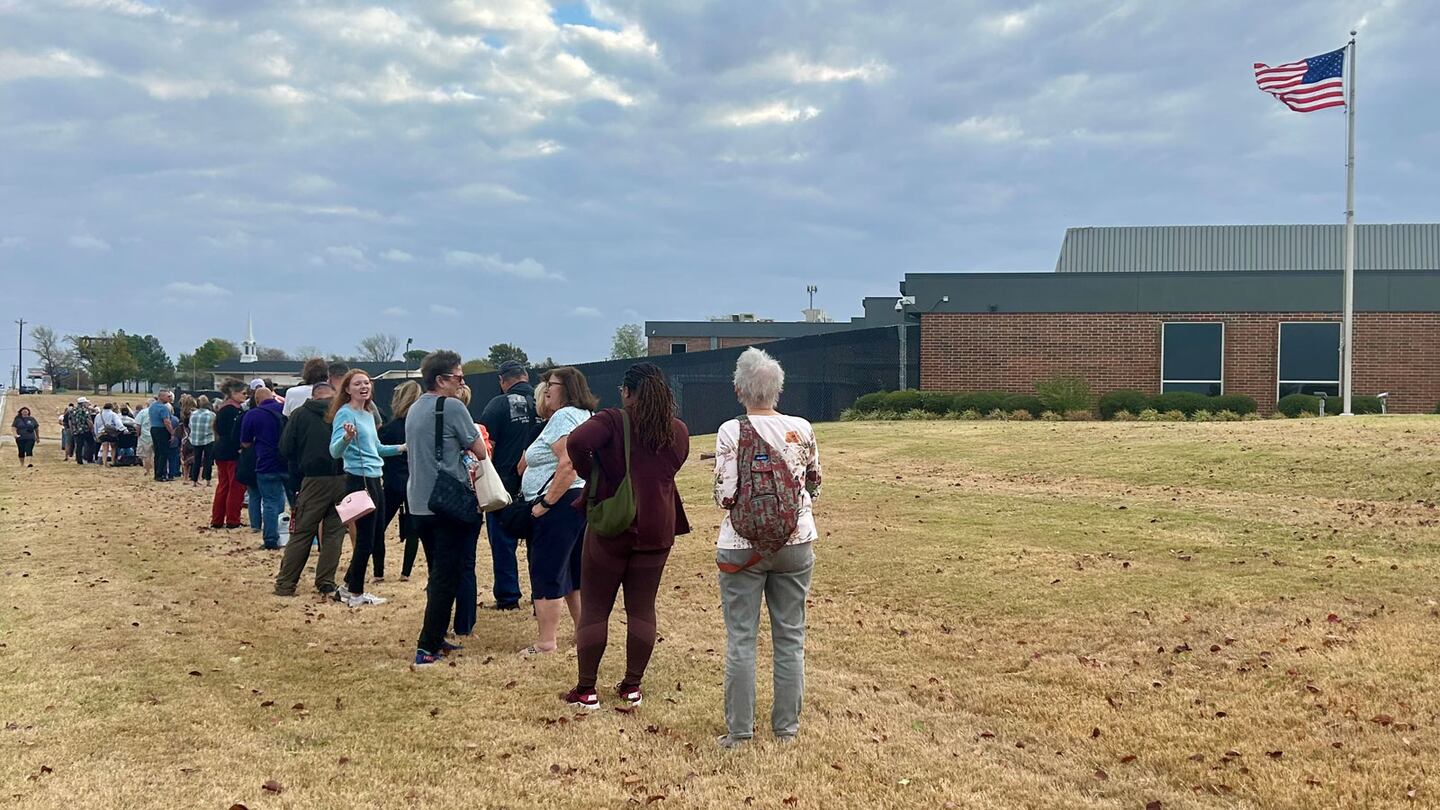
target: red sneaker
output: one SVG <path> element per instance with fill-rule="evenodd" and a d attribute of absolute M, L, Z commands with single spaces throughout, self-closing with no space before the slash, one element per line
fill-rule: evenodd
<path fill-rule="evenodd" d="M 641 705 L 642 701 L 642 695 L 640 685 L 630 685 L 622 682 L 616 686 L 618 696 L 632 707 Z"/>
<path fill-rule="evenodd" d="M 569 706 L 589 710 L 594 710 L 600 708 L 600 704 L 597 692 L 592 689 L 584 691 L 574 688 L 561 697 Z"/>

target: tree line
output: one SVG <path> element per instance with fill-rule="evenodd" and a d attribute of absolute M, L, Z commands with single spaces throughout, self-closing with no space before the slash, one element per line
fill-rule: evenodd
<path fill-rule="evenodd" d="M 39 358 L 41 367 L 57 388 L 83 390 L 120 385 L 124 391 L 141 390 L 142 383 L 208 388 L 209 371 L 230 358 L 239 357 L 241 349 L 235 342 L 214 336 L 189 352 L 181 352 L 172 360 L 158 339 L 152 335 L 127 334 L 124 330 L 102 331 L 95 335 L 63 335 L 42 324 L 31 329 L 32 350 Z M 391 362 L 399 352 L 405 362 L 417 365 L 430 350 L 414 348 L 400 353 L 400 339 L 393 334 L 377 333 L 360 340 L 353 355 L 323 354 L 317 346 L 299 346 L 292 352 L 272 347 L 258 347 L 257 358 L 261 361 L 301 360 L 314 357 L 351 362 Z M 502 363 L 513 359 L 542 372 L 560 365 L 550 356 L 533 365 L 525 351 L 515 344 L 499 343 L 490 346 L 486 357 L 471 360 L 463 366 L 466 373 L 492 372 Z M 642 328 L 637 324 L 626 324 L 616 329 L 609 359 L 636 358 L 646 354 Z"/>

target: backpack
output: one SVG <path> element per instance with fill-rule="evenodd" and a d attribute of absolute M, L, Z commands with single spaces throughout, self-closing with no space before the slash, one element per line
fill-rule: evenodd
<path fill-rule="evenodd" d="M 750 559 L 742 565 L 719 563 L 721 572 L 737 573 L 774 554 L 786 545 L 798 527 L 802 486 L 778 452 L 761 437 L 747 417 L 742 415 L 738 419 L 740 430 L 737 456 L 738 480 L 735 504 L 730 509 L 731 524 L 738 535 L 749 541 L 753 549 Z"/>

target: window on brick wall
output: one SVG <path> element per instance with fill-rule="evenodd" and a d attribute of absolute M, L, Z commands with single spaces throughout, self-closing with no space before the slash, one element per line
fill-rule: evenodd
<path fill-rule="evenodd" d="M 1205 322 L 1171 322 L 1162 325 L 1161 392 L 1194 392 L 1207 395 L 1223 394 L 1223 366 L 1224 324 Z"/>
<path fill-rule="evenodd" d="M 687 344 L 683 342 L 670 343 L 670 354 L 681 354 L 687 352 Z"/>
<path fill-rule="evenodd" d="M 1331 396 L 1338 396 L 1340 388 L 1340 338 L 1341 324 L 1337 322 L 1287 322 L 1279 325 L 1277 398 L 1296 393 L 1312 394 L 1322 391 Z"/>

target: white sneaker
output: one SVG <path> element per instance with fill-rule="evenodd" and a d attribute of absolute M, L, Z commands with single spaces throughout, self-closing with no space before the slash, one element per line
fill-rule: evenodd
<path fill-rule="evenodd" d="M 377 596 L 368 592 L 361 594 L 358 598 L 362 604 L 377 605 L 381 605 L 387 602 L 388 599 Z"/>
<path fill-rule="evenodd" d="M 331 594 L 333 599 L 338 602 L 347 603 L 354 597 L 343 585 L 339 585 Z"/>
<path fill-rule="evenodd" d="M 342 601 L 348 608 L 356 608 L 367 604 L 362 595 L 351 595 L 340 601 Z"/>

